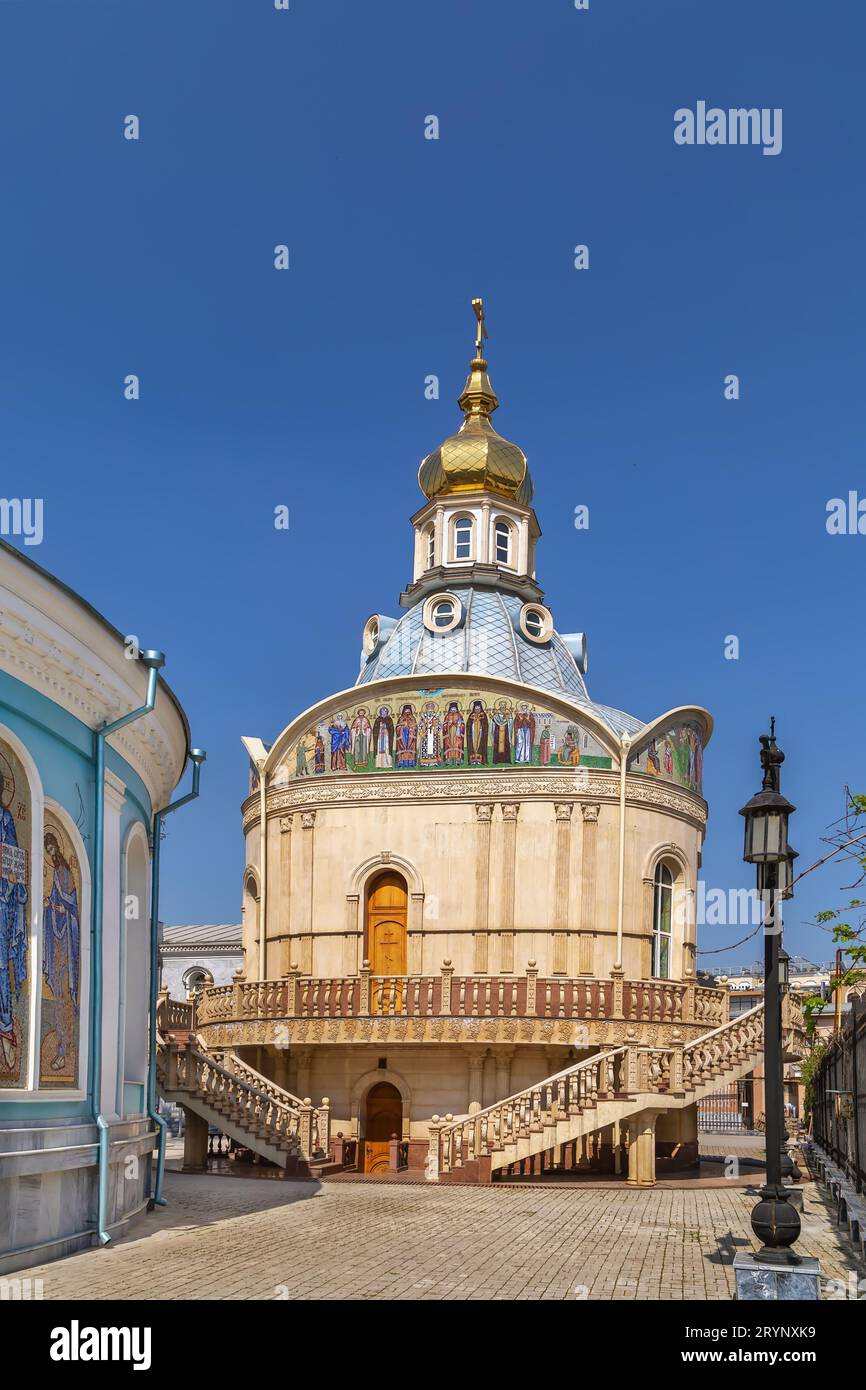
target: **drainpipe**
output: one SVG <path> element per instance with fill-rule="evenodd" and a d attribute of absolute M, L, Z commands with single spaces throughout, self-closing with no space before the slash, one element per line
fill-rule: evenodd
<path fill-rule="evenodd" d="M 619 832 L 618 883 L 617 939 L 615 968 L 621 971 L 623 952 L 624 886 L 625 845 L 626 781 L 628 757 L 631 741 L 628 735 L 624 735 L 621 740 L 620 763 Z"/>
<path fill-rule="evenodd" d="M 164 653 L 145 649 L 138 658 L 148 669 L 145 705 L 95 731 L 95 767 L 94 885 L 92 919 L 94 967 L 92 1027 L 93 1048 L 92 1083 L 94 1116 L 98 1132 L 98 1191 L 97 1232 L 100 1245 L 104 1246 L 110 1243 L 111 1238 L 107 1230 L 108 1190 L 109 1127 L 101 1111 L 103 1028 L 103 947 L 105 748 L 107 738 L 115 732 L 152 711 L 155 704 L 159 668 L 164 665 Z"/>
<path fill-rule="evenodd" d="M 198 797 L 201 767 L 206 758 L 205 750 L 192 748 L 189 755 L 193 765 L 192 790 L 174 801 L 155 814 L 153 829 L 150 941 L 150 992 L 149 1013 L 150 1021 L 147 1090 L 147 1107 L 149 1116 L 159 1130 L 156 1175 L 152 1194 L 148 1206 L 149 1211 L 156 1205 L 165 1206 L 167 1201 L 162 1197 L 167 1124 L 158 1112 L 156 1100 L 156 1020 L 158 975 L 160 856 L 162 824 L 167 815 Z"/>

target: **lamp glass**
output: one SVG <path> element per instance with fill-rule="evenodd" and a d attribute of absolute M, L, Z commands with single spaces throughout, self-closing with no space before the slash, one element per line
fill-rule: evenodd
<path fill-rule="evenodd" d="M 744 857 L 748 863 L 780 863 L 787 858 L 787 814 L 774 810 L 750 812 L 746 819 L 745 846 Z"/>

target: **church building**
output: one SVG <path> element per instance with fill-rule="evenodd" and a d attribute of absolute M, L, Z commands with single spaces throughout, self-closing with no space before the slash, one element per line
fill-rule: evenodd
<path fill-rule="evenodd" d="M 696 1079 L 709 1064 L 695 1042 L 726 1029 L 727 994 L 696 979 L 695 888 L 707 818 L 701 770 L 713 723 L 707 710 L 685 703 L 646 722 L 591 697 L 583 632 L 561 631 L 537 577 L 540 530 L 526 455 L 493 426 L 499 402 L 487 370 L 483 305 L 474 300 L 478 337 L 459 403 L 460 427 L 422 460 L 417 478 L 423 499 L 409 522 L 411 577 L 393 614 L 373 613 L 363 626 L 357 679 L 294 716 L 273 741 L 244 738 L 251 761 L 250 794 L 244 803 L 243 968 L 235 982 L 200 991 L 195 1018 L 199 1037 L 299 1105 L 315 1107 L 330 1158 L 369 1173 L 397 1166 L 441 1180 L 458 1168 L 485 1181 L 500 1169 L 539 1164 L 622 1169 L 626 1148 L 642 1134 L 641 1182 L 654 1178 L 656 1157 L 679 1168 L 697 1161 Z M 612 1103 L 627 1093 L 645 1095 L 638 1125 L 634 1105 Z M 543 1137 L 518 1144 L 509 1126 L 533 1128 Z M 578 1134 L 555 1118 L 584 1113 Z M 761 1047 L 751 1033 L 740 1069 Z"/>

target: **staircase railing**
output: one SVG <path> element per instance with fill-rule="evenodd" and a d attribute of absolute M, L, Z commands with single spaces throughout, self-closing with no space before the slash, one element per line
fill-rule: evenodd
<path fill-rule="evenodd" d="M 745 1014 L 716 1028 L 689 1044 L 672 1047 L 647 1047 L 633 1044 L 598 1053 L 506 1099 L 462 1118 L 432 1116 L 428 1176 L 432 1179 L 491 1154 L 516 1141 L 597 1106 L 600 1101 L 620 1099 L 649 1092 L 659 1096 L 682 1096 L 720 1075 L 727 1066 L 759 1055 L 763 1043 L 763 1002 Z"/>
<path fill-rule="evenodd" d="M 316 1107 L 307 1099 L 301 1100 L 262 1077 L 233 1053 L 226 1053 L 222 1062 L 191 1044 L 184 1046 L 162 1042 L 158 1050 L 158 1075 L 163 1091 L 185 1092 L 198 1097 L 211 1109 L 228 1117 L 275 1147 L 305 1158 L 329 1153 L 330 1148 L 330 1109 L 327 1097 Z"/>
<path fill-rule="evenodd" d="M 226 1051 L 223 1055 L 229 1070 L 260 1092 L 285 1105 L 296 1108 L 301 1118 L 300 1128 L 303 1134 L 307 1125 L 306 1114 L 310 1112 L 309 1126 L 310 1130 L 309 1148 L 304 1151 L 311 1154 L 330 1153 L 330 1101 L 325 1097 L 319 1107 L 313 1106 L 310 1098 L 299 1098 L 262 1075 L 232 1051 Z"/>
<path fill-rule="evenodd" d="M 429 1176 L 434 1177 L 462 1166 L 542 1129 L 544 1125 L 594 1107 L 600 1099 L 615 1098 L 626 1090 L 627 1048 L 620 1047 L 580 1061 L 558 1073 L 512 1096 L 456 1121 L 446 1115 L 444 1126 L 437 1116 L 432 1116 Z"/>
<path fill-rule="evenodd" d="M 683 1078 L 686 1089 L 691 1089 L 720 1074 L 725 1064 L 760 1052 L 763 1040 L 764 1006 L 762 1001 L 752 1009 L 686 1045 L 683 1051 Z"/>

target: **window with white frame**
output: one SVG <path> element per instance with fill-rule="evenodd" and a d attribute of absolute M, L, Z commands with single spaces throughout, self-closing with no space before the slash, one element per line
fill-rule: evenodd
<path fill-rule="evenodd" d="M 671 870 L 663 861 L 656 866 L 654 878 L 653 919 L 653 942 L 652 977 L 666 980 L 671 977 L 672 954 L 672 922 L 673 876 Z"/>
<path fill-rule="evenodd" d="M 435 529 L 431 527 L 425 532 L 427 563 L 427 568 L 432 568 L 434 564 L 435 554 Z"/>
<path fill-rule="evenodd" d="M 473 522 L 471 517 L 465 516 L 456 519 L 454 525 L 454 543 L 453 552 L 455 560 L 470 560 L 472 556 L 472 546 Z"/>
<path fill-rule="evenodd" d="M 494 554 L 496 562 L 507 565 L 511 565 L 512 535 L 512 529 L 508 522 L 501 520 L 497 520 L 494 530 Z"/>

